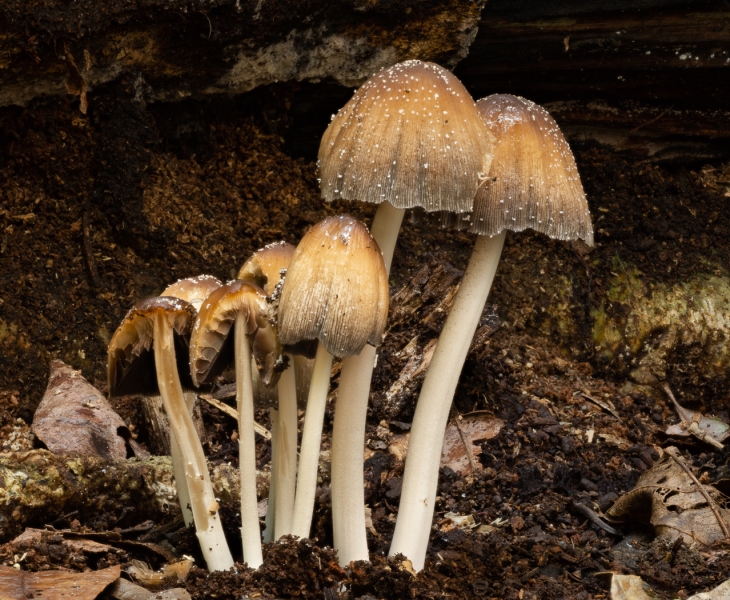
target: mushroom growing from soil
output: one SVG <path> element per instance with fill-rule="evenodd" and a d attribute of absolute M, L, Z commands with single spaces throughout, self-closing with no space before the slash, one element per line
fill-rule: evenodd
<path fill-rule="evenodd" d="M 529 227 L 562 241 L 582 238 L 588 245 L 593 245 L 593 232 L 587 203 L 572 153 L 557 125 L 546 110 L 525 99 L 509 95 L 494 95 L 478 102 L 477 107 L 497 139 L 489 176 L 477 193 L 471 219 L 461 219 L 462 228 L 466 223 L 470 232 L 479 234 L 452 308 L 445 323 L 420 393 L 413 421 L 403 481 L 400 504 L 390 555 L 401 553 L 411 560 L 416 571 L 423 568 L 433 514 L 443 436 L 461 371 L 490 289 L 501 253 L 507 229 L 519 231 Z"/>
<path fill-rule="evenodd" d="M 272 426 L 271 475 L 264 541 L 270 541 L 291 533 L 296 485 L 298 415 L 297 410 L 297 384 L 295 379 L 294 356 L 288 355 L 289 367 L 282 372 L 277 386 L 278 408 L 270 408 L 270 414 Z M 277 242 L 257 251 L 244 264 L 238 274 L 238 279 L 256 284 L 270 297 L 281 280 L 282 274 L 288 267 L 295 250 L 293 245 L 282 242 Z M 267 388 L 259 385 L 264 395 Z"/>
<path fill-rule="evenodd" d="M 196 531 L 203 556 L 210 571 L 225 570 L 233 566 L 233 560 L 225 539 L 218 509 L 218 504 L 212 486 L 204 453 L 183 395 L 180 373 L 188 375 L 187 356 L 187 339 L 195 314 L 193 306 L 181 299 L 169 297 L 157 297 L 140 302 L 130 310 L 112 337 L 108 351 L 108 376 L 110 395 L 115 396 L 136 393 L 151 395 L 159 392 L 170 423 L 171 433 L 177 441 L 182 459 Z"/>
<path fill-rule="evenodd" d="M 328 217 L 311 228 L 298 245 L 284 281 L 279 308 L 279 331 L 281 343 L 285 346 L 318 339 L 300 453 L 300 463 L 295 503 L 293 535 L 309 537 L 314 504 L 322 429 L 333 357 L 356 357 L 368 343 L 376 345 L 380 342 L 387 317 L 389 294 L 386 270 L 380 249 L 364 225 L 351 216 Z M 334 542 L 341 563 L 368 558 L 365 530 L 363 479 L 363 451 L 368 394 L 353 395 L 340 384 L 332 440 L 332 484 Z M 342 370 L 344 374 L 350 358 L 344 358 Z"/>
<path fill-rule="evenodd" d="M 263 562 L 258 514 L 252 370 L 252 355 L 255 360 L 264 384 L 269 385 L 278 377 L 277 369 L 280 356 L 278 340 L 270 322 L 269 309 L 263 290 L 250 283 L 234 280 L 214 291 L 205 301 L 198 314 L 190 339 L 190 366 L 193 382 L 197 386 L 209 380 L 227 366 L 233 353 L 236 375 L 236 395 L 238 408 L 240 489 L 241 501 L 241 529 L 244 561 L 252 568 L 257 569 Z"/>
<path fill-rule="evenodd" d="M 222 285 L 221 281 L 212 276 L 206 275 L 198 276 L 179 280 L 169 286 L 160 294 L 161 296 L 179 298 L 191 304 L 197 312 L 207 296 Z M 170 451 L 177 490 L 185 525 L 189 526 L 193 524 L 193 516 L 190 504 L 190 496 L 185 476 L 181 453 L 175 436 L 170 434 Z M 195 391 L 184 390 L 184 397 L 187 409 L 192 415 L 196 399 Z M 157 406 L 156 399 L 148 399 L 148 404 L 152 404 L 152 411 Z M 190 369 L 185 369 L 186 376 Z"/>

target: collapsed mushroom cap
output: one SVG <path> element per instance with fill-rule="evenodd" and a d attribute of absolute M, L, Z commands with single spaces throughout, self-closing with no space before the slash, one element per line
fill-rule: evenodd
<path fill-rule="evenodd" d="M 146 395 L 159 395 L 153 349 L 153 317 L 160 312 L 165 314 L 174 333 L 175 352 L 182 386 L 190 388 L 192 384 L 187 363 L 188 351 L 188 338 L 195 315 L 195 310 L 192 305 L 182 299 L 170 297 L 156 297 L 139 302 L 129 311 L 113 335 L 108 348 L 108 380 L 110 396 L 117 396 L 135 394 Z"/>
<path fill-rule="evenodd" d="M 298 245 L 284 281 L 279 308 L 279 333 L 281 342 L 285 347 L 299 342 L 318 339 L 332 355 L 342 357 L 358 354 L 368 342 L 376 346 L 381 340 L 387 317 L 389 298 L 388 280 L 381 251 L 364 224 L 346 214 L 327 218 L 312 227 Z"/>
<path fill-rule="evenodd" d="M 488 179 L 479 189 L 475 198 L 473 212 L 469 223 L 461 222 L 473 233 L 493 236 L 506 229 L 516 231 L 532 228 L 556 239 L 567 240 L 582 238 L 588 245 L 593 245 L 593 230 L 587 202 L 572 152 L 557 124 L 545 109 L 526 99 L 506 94 L 495 94 L 477 102 L 478 110 L 497 139 Z"/>
<path fill-rule="evenodd" d="M 199 310 L 203 302 L 208 295 L 223 285 L 221 281 L 214 277 L 209 275 L 202 275 L 179 280 L 169 286 L 162 292 L 161 296 L 169 296 L 182 299 L 188 302 L 194 307 L 196 311 Z"/>
<path fill-rule="evenodd" d="M 281 350 L 276 334 L 270 322 L 269 308 L 263 290 L 252 284 L 238 280 L 234 280 L 212 292 L 201 308 L 196 319 L 190 339 L 190 369 L 194 385 L 198 386 L 222 372 L 232 361 L 234 356 L 233 335 L 233 323 L 240 314 L 246 321 L 246 334 L 253 338 L 253 356 L 262 381 L 265 385 L 270 386 L 275 384 L 282 367 Z"/>
<path fill-rule="evenodd" d="M 238 279 L 250 282 L 263 289 L 267 295 L 271 295 L 281 279 L 281 272 L 287 269 L 295 250 L 294 246 L 282 241 L 267 245 L 253 254 L 242 266 L 238 274 Z"/>
<path fill-rule="evenodd" d="M 319 156 L 322 197 L 327 201 L 338 199 L 357 200 L 375 203 L 387 201 L 397 208 L 422 207 L 428 211 L 446 210 L 458 213 L 471 210 L 480 175 L 484 177 L 488 171 L 492 152 L 492 136 L 480 117 L 473 99 L 455 76 L 436 64 L 410 59 L 379 72 L 359 88 L 352 98 L 333 118 L 321 141 Z"/>

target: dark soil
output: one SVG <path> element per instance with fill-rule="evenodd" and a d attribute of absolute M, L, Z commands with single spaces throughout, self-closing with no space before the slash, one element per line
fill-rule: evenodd
<path fill-rule="evenodd" d="M 622 539 L 595 525 L 577 504 L 608 508 L 659 457 L 654 448 L 666 442 L 662 430 L 677 418 L 658 392 L 629 382 L 624 366 L 598 361 L 592 342 L 590 310 L 601 305 L 617 257 L 639 269 L 647 281 L 677 283 L 698 272 L 724 271 L 730 264 L 727 191 L 730 170 L 724 165 L 658 165 L 597 146 L 577 146 L 576 156 L 594 217 L 597 246 L 590 254 L 535 233 L 510 235 L 482 324 L 489 334 L 475 342 L 464 369 L 453 410 L 462 414 L 484 410 L 506 423 L 499 436 L 483 443 L 480 471 L 465 477 L 443 467 L 426 570 L 414 578 L 399 560 L 385 559 L 397 512 L 403 462 L 388 449 L 391 439 L 407 430 L 417 396 L 418 380 L 409 384 L 394 405 L 386 394 L 408 360 L 400 352 L 415 336 L 421 350 L 438 335 L 445 315 L 435 309 L 464 269 L 473 240 L 466 234 L 432 229 L 428 223 L 406 223 L 397 248 L 391 280 L 393 292 L 421 286 L 421 303 L 413 314 L 401 316 L 394 301 L 391 317 L 397 317 L 381 349 L 374 377 L 366 468 L 366 500 L 372 511 L 371 562 L 341 569 L 333 555 L 327 489 L 321 490 L 312 542 L 290 540 L 266 546 L 263 569 L 211 575 L 196 567 L 184 584 L 194 598 L 453 598 L 606 598 L 607 586 L 595 573 L 609 570 L 638 574 L 668 597 L 709 589 L 730 576 L 730 555 L 715 553 L 712 561 L 686 543 L 669 549 L 649 535 L 634 562 L 619 559 L 611 548 Z M 242 100 L 148 106 L 136 99 L 133 82 L 123 82 L 90 98 L 89 116 L 82 116 L 71 99 L 0 110 L 0 299 L 0 441 L 7 450 L 11 436 L 26 430 L 45 388 L 50 360 L 61 357 L 104 391 L 107 342 L 128 309 L 140 299 L 154 295 L 178 278 L 206 273 L 228 280 L 255 249 L 281 239 L 295 244 L 309 226 L 330 214 L 345 211 L 369 221 L 373 208 L 356 205 L 324 205 L 319 198 L 315 163 L 309 158 L 294 158 L 285 151 L 301 133 L 288 107 L 295 88 L 275 87 Z M 95 557 L 54 548 L 55 538 L 35 549 L 25 568 L 98 568 L 139 558 L 157 567 L 162 560 L 131 549 Z M 237 445 L 230 440 L 236 422 L 205 404 L 210 461 L 237 462 Z M 690 380 L 670 369 L 669 383 L 715 412 L 729 409 L 725 381 Z M 711 483 L 725 478 L 729 452 L 689 443 L 685 454 Z M 147 540 L 167 543 L 175 552 L 196 554 L 194 535 L 161 515 Z M 146 443 L 145 423 L 135 401 L 117 400 L 115 406 L 139 442 Z M 539 309 L 559 304 L 574 317 L 577 328 L 563 331 Z M 545 298 L 540 283 L 562 276 L 570 278 L 570 298 Z M 442 516 L 448 511 L 473 515 L 479 528 L 459 529 Z M 74 526 L 101 530 L 119 527 L 120 514 Z M 236 539 L 236 506 L 222 507 L 230 539 Z M 620 420 L 584 398 L 584 393 L 613 403 Z M 8 565 L 26 550 L 5 544 L 0 557 Z M 260 439 L 259 465 L 263 468 L 271 455 Z M 610 436 L 604 444 L 588 443 L 588 433 Z M 55 527 L 71 527 L 72 516 Z M 324 430 L 331 430 L 332 406 Z"/>

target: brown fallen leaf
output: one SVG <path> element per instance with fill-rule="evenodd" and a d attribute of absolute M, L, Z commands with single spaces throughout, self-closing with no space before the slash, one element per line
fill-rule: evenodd
<path fill-rule="evenodd" d="M 451 424 L 447 428 L 445 433 L 441 459 L 441 466 L 450 468 L 455 472 L 464 475 L 469 475 L 482 469 L 479 459 L 481 449 L 479 442 L 491 439 L 497 436 L 504 424 L 502 421 L 484 413 L 473 413 L 468 415 L 460 416 Z"/>
<path fill-rule="evenodd" d="M 24 572 L 11 567 L 0 566 L 0 600 L 24 600 L 31 598 L 41 597 L 45 600 L 63 600 L 67 599 L 82 600 L 94 600 L 108 586 L 120 577 L 120 566 L 116 565 L 102 570 L 81 572 L 47 571 L 35 573 Z"/>
<path fill-rule="evenodd" d="M 101 393 L 88 383 L 78 372 L 59 360 L 53 360 L 47 389 L 33 419 L 32 428 L 34 433 L 53 454 L 72 454 L 120 460 L 127 458 L 126 440 L 118 434 L 120 429 L 126 429 L 126 425 L 119 415 L 115 412 Z"/>
<path fill-rule="evenodd" d="M 730 512 L 724 507 L 721 493 L 712 486 L 700 484 L 686 465 L 682 466 L 681 457 L 675 448 L 667 448 L 663 458 L 640 476 L 634 489 L 620 498 L 605 514 L 611 519 L 620 522 L 637 521 L 647 523 L 653 526 L 657 535 L 664 536 L 672 540 L 682 536 L 707 546 L 726 537 L 727 525 L 730 521 Z"/>
<path fill-rule="evenodd" d="M 722 443 L 730 434 L 730 425 L 716 417 L 707 417 L 698 412 L 687 409 L 681 406 L 676 399 L 668 386 L 664 384 L 663 389 L 672 402 L 681 420 L 679 424 L 672 425 L 667 428 L 665 432 L 668 435 L 680 437 L 686 437 L 693 436 L 719 449 L 725 448 Z"/>
<path fill-rule="evenodd" d="M 181 588 L 176 588 L 154 593 L 140 586 L 121 578 L 109 589 L 109 596 L 117 600 L 190 600 L 191 596 L 187 591 Z"/>
<path fill-rule="evenodd" d="M 633 575 L 623 575 L 614 573 L 611 579 L 611 600 L 653 600 L 659 598 L 650 587 L 643 581 L 641 577 Z"/>

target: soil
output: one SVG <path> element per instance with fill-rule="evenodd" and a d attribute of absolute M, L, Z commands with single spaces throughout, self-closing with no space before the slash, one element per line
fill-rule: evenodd
<path fill-rule="evenodd" d="M 505 422 L 498 436 L 482 443 L 481 467 L 468 477 L 443 467 L 426 569 L 415 578 L 401 561 L 386 558 L 397 510 L 403 462 L 388 444 L 409 428 L 419 384 L 413 381 L 393 404 L 386 394 L 409 359 L 401 351 L 416 337 L 421 350 L 438 335 L 445 315 L 437 306 L 464 269 L 473 241 L 468 234 L 438 230 L 425 221 L 405 224 L 395 255 L 391 282 L 393 294 L 419 286 L 422 298 L 415 312 L 399 314 L 395 301 L 390 316 L 398 314 L 379 352 L 368 424 L 365 498 L 373 513 L 369 539 L 372 561 L 339 568 L 332 549 L 328 488 L 319 495 L 312 540 L 287 540 L 265 546 L 265 566 L 255 573 L 238 564 L 236 572 L 208 575 L 196 550 L 194 533 L 161 514 L 144 538 L 198 559 L 184 585 L 194 598 L 564 598 L 607 598 L 608 586 L 596 573 L 611 571 L 638 574 L 667 597 L 684 597 L 711 588 L 730 577 L 730 556 L 724 551 L 701 551 L 684 542 L 668 547 L 644 530 L 631 561 L 611 549 L 622 539 L 595 524 L 577 505 L 595 503 L 604 511 L 659 457 L 654 448 L 668 443 L 662 429 L 678 420 L 658 391 L 629 381 L 624 365 L 599 360 L 594 350 L 590 310 L 602 305 L 617 257 L 654 283 L 677 283 L 698 272 L 725 272 L 730 262 L 730 231 L 727 224 L 729 164 L 655 164 L 593 144 L 573 144 L 594 219 L 597 245 L 592 252 L 530 232 L 509 236 L 482 324 L 489 332 L 475 341 L 462 374 L 452 416 L 483 411 Z M 255 249 L 281 239 L 295 244 L 308 227 L 326 216 L 345 211 L 369 222 L 373 207 L 342 203 L 326 206 L 319 200 L 316 166 L 310 150 L 298 157 L 296 148 L 316 148 L 316 137 L 298 145 L 311 123 L 299 128 L 291 107 L 301 87 L 276 85 L 238 99 L 145 105 L 130 79 L 91 95 L 88 117 L 78 111 L 78 101 L 60 99 L 0 110 L 0 351 L 0 444 L 5 450 L 29 447 L 27 430 L 46 385 L 50 361 L 58 357 L 79 370 L 102 391 L 106 389 L 106 346 L 119 321 L 136 301 L 157 294 L 175 279 L 205 273 L 228 280 Z M 26 551 L 24 569 L 94 569 L 141 559 L 158 568 L 164 558 L 135 548 L 93 554 L 63 547 L 55 537 L 29 551 L 3 539 L 0 560 L 9 565 Z M 670 365 L 668 382 L 689 405 L 722 415 L 730 409 L 726 380 L 687 377 L 691 354 Z M 236 464 L 235 421 L 204 403 L 209 460 Z M 698 443 L 683 445 L 685 456 L 710 484 L 727 478 L 729 452 Z M 564 276 L 570 281 L 570 296 L 559 310 L 569 311 L 578 326 L 564 331 L 539 310 L 555 303 L 540 291 L 541 282 Z M 88 521 L 60 520 L 53 526 L 83 531 L 117 529 L 123 517 L 126 539 L 140 539 L 130 515 L 111 514 Z M 121 399 L 113 404 L 140 445 L 148 442 L 143 416 L 134 399 Z M 237 538 L 236 506 L 221 508 L 230 540 Z M 473 515 L 476 528 L 457 528 L 444 513 Z M 264 470 L 271 454 L 261 438 L 257 461 Z M 613 404 L 617 417 L 585 398 L 583 393 Z M 329 435 L 334 406 L 329 406 L 324 430 Z M 626 525 L 621 534 L 638 533 Z"/>

